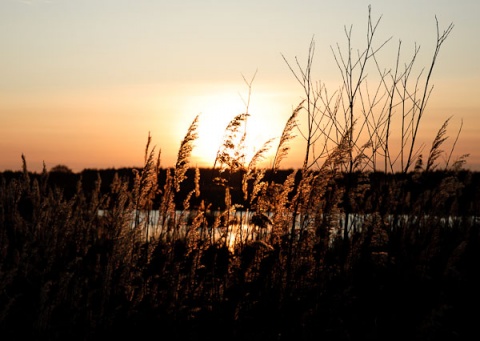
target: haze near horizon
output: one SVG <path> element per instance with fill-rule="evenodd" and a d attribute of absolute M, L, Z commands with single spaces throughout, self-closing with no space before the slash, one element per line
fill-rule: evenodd
<path fill-rule="evenodd" d="M 416 44 L 420 49 L 415 61 L 416 72 L 427 73 L 435 49 L 437 20 L 441 31 L 453 23 L 454 28 L 442 46 L 431 77 L 433 88 L 420 129 L 418 145 L 424 144 L 426 154 L 442 123 L 450 117 L 446 150 L 454 143 L 458 129 L 462 129 L 455 147 L 455 155 L 469 154 L 465 168 L 480 171 L 478 82 L 480 74 L 476 59 L 480 51 L 480 44 L 476 38 L 480 33 L 476 16 L 480 9 L 477 1 L 405 1 L 401 3 L 386 3 L 382 1 L 339 1 L 332 3 L 313 1 L 210 1 L 206 2 L 124 1 L 5 0 L 0 3 L 0 41 L 2 48 L 0 59 L 0 170 L 21 170 L 21 154 L 25 155 L 29 171 L 41 171 L 44 163 L 48 169 L 62 163 L 75 171 L 90 168 L 141 167 L 148 135 L 152 135 L 152 143 L 161 153 L 161 165 L 167 167 L 174 166 L 180 143 L 193 119 L 199 114 L 199 135 L 192 152 L 191 166 L 211 167 L 225 127 L 234 116 L 244 111 L 247 101 L 250 114 L 247 133 L 248 154 L 252 156 L 269 138 L 278 139 L 292 111 L 305 96 L 283 57 L 294 65 L 296 57 L 305 66 L 311 41 L 316 42 L 311 76 L 333 94 L 342 86 L 342 76 L 333 57 L 338 45 L 343 51 L 347 48 L 345 32 L 352 28 L 352 51 L 364 48 L 369 4 L 374 22 L 381 17 L 374 41 L 376 47 L 391 38 L 378 55 L 380 68 L 394 69 L 399 40 L 402 45 L 401 63 L 408 63 Z M 283 168 L 301 168 L 305 139 L 297 132 L 288 156 L 282 163 Z M 246 81 L 252 80 L 250 98 Z"/>

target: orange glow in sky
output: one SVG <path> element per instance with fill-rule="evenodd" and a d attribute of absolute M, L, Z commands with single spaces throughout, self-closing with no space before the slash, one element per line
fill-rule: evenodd
<path fill-rule="evenodd" d="M 312 77 L 329 85 L 331 94 L 338 89 L 342 81 L 330 47 L 345 46 L 345 27 L 352 25 L 354 48 L 363 46 L 369 5 L 375 20 L 382 16 L 378 29 L 377 43 L 393 37 L 380 56 L 383 67 L 393 68 L 398 41 L 402 40 L 406 63 L 416 43 L 421 47 L 416 63 L 428 69 L 436 37 L 435 15 L 442 29 L 453 23 L 454 28 L 441 50 L 431 81 L 434 86 L 424 119 L 420 140 L 428 147 L 441 124 L 450 116 L 451 143 L 463 119 L 463 129 L 456 147 L 456 154 L 470 154 L 465 167 L 480 171 L 480 109 L 478 56 L 480 52 L 478 16 L 480 4 L 477 0 L 443 1 L 426 1 L 410 0 L 398 2 L 345 0 L 328 2 L 306 0 L 294 1 L 253 0 L 237 1 L 163 1 L 91 0 L 75 1 L 53 0 L 6 0 L 0 3 L 0 170 L 21 170 L 21 155 L 25 154 L 30 171 L 41 171 L 44 163 L 48 169 L 62 163 L 77 172 L 85 168 L 113 168 L 141 166 L 148 134 L 152 135 L 152 143 L 161 153 L 161 165 L 167 167 L 174 166 L 180 143 L 194 117 L 199 115 L 199 136 L 192 153 L 191 164 L 205 167 L 212 167 L 226 124 L 236 115 L 245 111 L 248 88 L 243 78 L 255 78 L 252 83 L 247 131 L 247 147 L 250 156 L 269 139 L 279 137 L 288 118 L 303 96 L 302 90 L 283 59 L 306 61 L 310 41 L 315 37 L 316 49 Z M 283 168 L 300 167 L 303 154 L 301 136 L 297 137 Z"/>

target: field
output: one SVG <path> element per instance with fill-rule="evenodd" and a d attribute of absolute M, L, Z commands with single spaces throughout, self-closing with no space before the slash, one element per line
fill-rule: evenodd
<path fill-rule="evenodd" d="M 29 172 L 26 156 L 22 156 L 23 170 L 0 173 L 0 338 L 7 339 L 55 340 L 140 339 L 164 337 L 176 340 L 465 340 L 478 333 L 480 289 L 480 175 L 465 168 L 467 155 L 453 156 L 461 128 L 447 149 L 448 118 L 440 127 L 429 149 L 417 143 L 431 90 L 430 79 L 439 51 L 453 26 L 438 32 L 435 51 L 426 73 L 413 76 L 416 49 L 410 61 L 387 70 L 379 67 L 372 41 L 378 24 L 369 17 L 365 51 L 334 51 L 344 87 L 331 95 L 310 77 L 315 42 L 310 47 L 307 66 L 287 62 L 305 95 L 286 123 L 270 166 L 259 166 L 274 141 L 269 141 L 249 160 L 245 159 L 244 146 L 248 108 L 230 121 L 212 168 L 199 169 L 191 166 L 190 157 L 197 135 L 198 121 L 195 117 L 180 145 L 175 166 L 162 168 L 160 155 L 147 139 L 143 167 L 128 169 L 86 170 L 75 174 L 64 164 L 39 173 Z M 297 169 L 283 169 L 280 164 L 290 151 L 290 142 L 302 127 L 304 163 Z M 365 81 L 372 70 L 378 74 L 377 83 Z"/>
<path fill-rule="evenodd" d="M 229 174 L 229 187 L 222 181 L 210 181 L 212 174 L 225 179 L 225 174 L 206 169 L 187 169 L 181 190 L 175 191 L 174 169 L 156 169 L 148 164 L 144 170 L 88 170 L 79 174 L 57 171 L 34 174 L 26 172 L 3 172 L 0 186 L 1 258 L 0 330 L 4 339 L 65 339 L 82 340 L 116 336 L 142 338 L 157 333 L 179 339 L 321 339 L 337 340 L 360 339 L 414 340 L 463 339 L 475 330 L 480 300 L 478 288 L 480 179 L 479 174 L 468 171 L 413 172 L 408 174 L 362 173 L 347 174 L 323 171 L 282 170 L 242 187 L 245 171 Z M 234 220 L 228 223 L 237 211 L 245 212 L 245 222 L 255 233 L 237 237 L 232 247 L 227 236 L 233 233 Z M 153 223 L 141 218 L 155 211 L 158 215 Z M 219 231 L 219 237 L 213 238 L 212 230 Z M 360 215 L 365 218 L 360 221 L 351 218 Z"/>

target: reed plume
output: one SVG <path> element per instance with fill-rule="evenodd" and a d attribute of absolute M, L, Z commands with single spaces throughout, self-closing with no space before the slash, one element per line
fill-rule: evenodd
<path fill-rule="evenodd" d="M 435 169 L 438 165 L 435 164 L 436 161 L 443 152 L 441 148 L 442 144 L 447 140 L 448 136 L 446 136 L 448 123 L 451 117 L 449 117 L 443 124 L 437 133 L 432 143 L 432 144 L 427 161 L 425 171 L 431 171 Z"/>
<path fill-rule="evenodd" d="M 133 196 L 138 210 L 151 208 L 152 201 L 156 194 L 157 194 L 158 186 L 157 176 L 160 168 L 160 151 L 155 158 L 155 147 L 150 148 L 151 140 L 151 136 L 149 133 L 145 149 L 144 160 L 144 165 L 141 171 L 134 169 L 134 177 Z"/>
<path fill-rule="evenodd" d="M 244 152 L 244 145 L 246 132 L 240 132 L 241 128 L 250 114 L 246 113 L 242 113 L 235 116 L 229 123 L 225 129 L 223 141 L 217 152 L 213 167 L 215 170 L 216 164 L 220 164 L 220 171 L 222 172 L 228 169 L 232 172 L 243 167 L 245 155 Z"/>
<path fill-rule="evenodd" d="M 265 168 L 259 168 L 258 163 L 264 160 L 266 154 L 270 148 L 273 141 L 273 139 L 268 139 L 264 144 L 254 155 L 250 161 L 248 165 L 245 173 L 242 178 L 242 190 L 244 194 L 244 199 L 248 201 L 248 188 L 249 182 L 253 179 L 255 184 L 258 184 L 264 176 L 265 172 Z M 253 192 L 251 198 L 253 200 L 256 193 Z M 254 190 L 256 186 L 254 184 Z"/>
<path fill-rule="evenodd" d="M 298 113 L 302 110 L 304 101 L 303 99 L 295 109 L 292 114 L 287 121 L 284 128 L 281 136 L 279 142 L 274 159 L 272 168 L 272 172 L 276 172 L 278 169 L 282 160 L 286 157 L 290 148 L 288 142 L 296 136 L 292 134 L 293 129 L 295 128 L 297 124 L 296 120 Z"/>
<path fill-rule="evenodd" d="M 198 136 L 197 132 L 199 116 L 197 115 L 189 127 L 187 132 L 185 136 L 180 145 L 180 146 L 175 167 L 174 180 L 174 184 L 176 192 L 180 191 L 180 185 L 186 177 L 185 174 L 189 167 L 189 159 L 194 146 L 193 143 L 197 138 Z"/>

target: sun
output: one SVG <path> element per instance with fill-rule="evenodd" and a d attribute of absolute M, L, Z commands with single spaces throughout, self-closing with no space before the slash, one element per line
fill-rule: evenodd
<path fill-rule="evenodd" d="M 198 136 L 195 141 L 191 156 L 191 163 L 199 167 L 213 167 L 219 149 L 223 142 L 226 128 L 231 120 L 236 116 L 246 112 L 247 106 L 245 101 L 236 93 L 218 92 L 217 93 L 206 95 L 196 99 L 195 103 L 202 108 L 199 117 L 197 132 Z M 280 113 L 275 112 L 276 104 L 268 100 L 270 96 L 262 96 L 258 95 L 250 100 L 248 107 L 248 116 L 242 129 L 246 129 L 245 151 L 245 164 L 246 166 L 253 156 L 267 141 L 271 140 L 269 151 L 264 156 L 263 164 L 268 163 L 270 159 L 274 157 L 274 145 L 279 143 L 277 138 L 281 135 L 286 118 L 281 117 Z"/>

